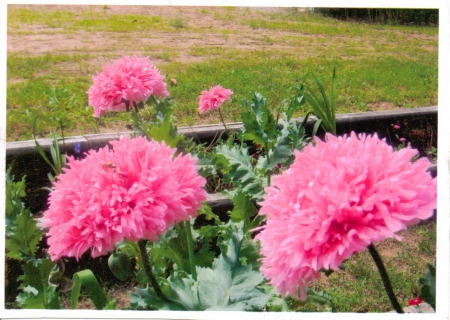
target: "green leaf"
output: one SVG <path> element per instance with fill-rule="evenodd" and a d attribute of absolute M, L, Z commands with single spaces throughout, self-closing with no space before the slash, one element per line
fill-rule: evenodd
<path fill-rule="evenodd" d="M 266 293 L 268 293 L 272 295 L 272 296 L 268 301 L 266 304 L 266 311 L 284 312 L 289 311 L 289 307 L 285 299 L 283 299 L 274 286 L 266 284 L 265 284 L 258 286 Z"/>
<path fill-rule="evenodd" d="M 197 156 L 198 159 L 196 163 L 196 166 L 199 173 L 206 177 L 206 176 L 210 175 L 213 176 L 217 174 L 216 166 L 213 164 L 215 164 L 213 159 L 209 156 L 209 154 L 202 153 L 194 154 L 190 153 L 194 156 Z"/>
<path fill-rule="evenodd" d="M 223 163 L 222 167 L 228 178 L 235 184 L 235 188 L 241 190 L 256 199 L 262 199 L 264 192 L 264 183 L 259 175 L 255 171 L 252 165 L 248 150 L 248 148 L 241 146 L 240 148 L 236 146 L 230 147 L 226 145 L 216 147 L 216 154 L 219 158 L 219 162 Z"/>
<path fill-rule="evenodd" d="M 137 289 L 137 294 L 131 294 L 132 308 L 137 309 L 182 310 L 262 310 L 272 294 L 264 292 L 257 287 L 265 280 L 261 274 L 253 268 L 252 264 L 242 265 L 239 258 L 244 237 L 243 224 L 229 223 L 227 230 L 228 237 L 221 242 L 222 253 L 213 261 L 212 268 L 197 267 L 197 281 L 193 280 L 191 276 L 183 272 L 177 272 L 166 279 L 160 279 L 161 287 L 169 302 L 160 300 L 152 288 Z"/>
<path fill-rule="evenodd" d="M 9 167 L 6 173 L 5 198 L 5 211 L 6 233 L 7 237 L 12 231 L 14 227 L 14 222 L 19 215 L 30 215 L 29 210 L 25 206 L 21 199 L 26 196 L 26 176 L 24 175 L 20 181 L 14 183 L 14 177 L 11 173 L 12 167 Z"/>
<path fill-rule="evenodd" d="M 26 260 L 34 259 L 34 255 L 37 250 L 37 246 L 44 233 L 36 228 L 37 222 L 30 214 L 28 210 L 25 210 L 17 216 L 12 225 L 8 237 L 5 241 L 5 246 L 7 251 L 5 256 L 19 260 L 25 259 Z"/>
<path fill-rule="evenodd" d="M 252 100 L 251 109 L 248 106 L 247 102 L 243 100 L 243 105 L 246 109 L 241 116 L 244 126 L 244 137 L 256 144 L 264 145 L 275 138 L 277 134 L 277 125 L 276 120 L 267 106 L 266 98 L 265 100 L 260 93 L 256 93 Z"/>
<path fill-rule="evenodd" d="M 198 268 L 199 294 L 200 300 L 203 308 L 207 310 L 261 310 L 271 296 L 271 294 L 266 294 L 256 287 L 264 281 L 263 276 L 257 271 L 253 270 L 252 264 L 242 265 L 239 259 L 239 254 L 244 237 L 244 233 L 242 225 L 233 224 L 230 230 L 230 237 L 221 247 L 226 248 L 218 258 L 214 260 L 212 268 Z"/>
<path fill-rule="evenodd" d="M 154 105 L 154 110 L 147 110 L 147 115 L 151 116 L 151 121 L 145 122 L 140 115 L 133 109 L 131 112 L 131 117 L 134 129 L 136 134 L 146 137 L 148 139 L 153 139 L 159 142 L 163 141 L 169 146 L 174 148 L 176 147 L 182 150 L 186 149 L 189 145 L 189 142 L 184 135 L 179 133 L 176 126 L 173 123 L 172 117 L 173 111 L 171 104 L 171 100 L 160 100 L 156 99 L 152 95 L 146 102 L 150 105 Z"/>
<path fill-rule="evenodd" d="M 180 272 L 163 280 L 165 283 L 161 285 L 161 289 L 169 301 L 164 301 L 159 298 L 153 288 L 147 286 L 145 289 L 135 288 L 137 293 L 130 293 L 131 301 L 131 308 L 137 310 L 162 310 L 185 311 L 198 311 L 202 310 L 198 297 L 198 283 L 193 280 L 191 276 Z"/>
<path fill-rule="evenodd" d="M 307 301 L 317 304 L 321 306 L 329 306 L 330 310 L 330 311 L 334 311 L 334 305 L 332 299 L 332 298 L 327 292 L 323 291 L 316 291 L 310 288 L 307 288 L 307 294 L 308 296 Z"/>
<path fill-rule="evenodd" d="M 296 95 L 295 96 L 290 98 L 289 101 L 288 108 L 287 106 L 286 113 L 287 121 L 290 121 L 292 118 L 295 112 L 299 110 L 306 102 L 304 96 L 300 96 Z"/>
<path fill-rule="evenodd" d="M 312 73 L 310 73 L 318 90 L 318 95 L 311 88 L 304 85 L 296 88 L 298 95 L 303 97 L 304 99 L 313 109 L 314 114 L 323 121 L 321 123 L 325 131 L 330 132 L 336 134 L 335 98 L 336 76 L 336 72 L 334 66 L 333 70 L 331 82 L 330 97 L 328 98 L 324 87 L 320 80 Z M 310 74 L 308 73 L 305 78 L 306 79 Z"/>
<path fill-rule="evenodd" d="M 88 269 L 77 272 L 73 276 L 74 286 L 72 290 L 71 303 L 71 308 L 75 309 L 77 305 L 81 287 L 83 285 L 95 306 L 97 310 L 101 310 L 105 308 L 109 303 L 107 298 L 103 290 L 92 271 Z"/>
<path fill-rule="evenodd" d="M 269 160 L 267 156 L 261 156 L 258 160 L 256 167 L 257 169 L 262 171 L 264 174 L 268 174 L 279 164 L 286 168 L 292 163 L 293 159 L 294 149 L 301 150 L 307 143 L 308 139 L 305 134 L 304 126 L 305 122 L 300 124 L 295 122 L 288 122 L 286 114 L 283 114 L 283 118 L 280 120 L 281 128 L 273 147 L 273 152 L 269 154 Z"/>
<path fill-rule="evenodd" d="M 243 241 L 239 253 L 239 259 L 241 264 L 246 265 L 252 265 L 253 269 L 254 270 L 258 271 L 261 264 L 260 258 L 262 257 L 260 251 L 260 247 L 252 240 L 250 236 L 246 236 Z"/>
<path fill-rule="evenodd" d="M 29 261 L 22 265 L 23 274 L 18 279 L 21 283 L 19 287 L 23 291 L 15 298 L 22 308 L 27 309 L 55 309 L 59 308 L 59 296 L 56 291 L 56 287 L 49 286 L 48 281 L 49 276 L 55 265 L 56 264 L 48 259 L 42 259 L 38 260 Z"/>
<path fill-rule="evenodd" d="M 231 221 L 236 222 L 244 222 L 244 231 L 246 232 L 250 229 L 256 227 L 250 224 L 252 218 L 256 214 L 257 210 L 252 201 L 251 197 L 244 193 L 240 191 L 235 194 L 232 199 L 233 203 L 233 209 L 230 215 Z"/>
<path fill-rule="evenodd" d="M 162 276 L 164 274 L 163 270 L 165 269 L 167 259 L 169 259 L 178 265 L 180 269 L 186 272 L 190 270 L 186 233 L 182 225 L 179 224 L 172 227 L 160 237 L 160 240 L 156 243 L 152 243 L 150 252 L 151 258 L 154 262 L 153 266 L 162 270 L 158 273 Z"/>
<path fill-rule="evenodd" d="M 435 309 L 436 307 L 436 269 L 435 265 L 427 264 L 427 270 L 425 274 L 425 277 L 419 279 L 419 283 L 421 286 L 421 291 L 420 296 L 422 300 L 428 303 Z"/>
<path fill-rule="evenodd" d="M 169 116 L 164 116 L 161 114 L 158 115 L 159 123 L 153 126 L 147 131 L 149 137 L 154 139 L 159 142 L 164 141 L 168 146 L 173 147 L 177 147 L 181 146 L 185 137 L 183 134 L 178 134 L 177 128 L 172 122 Z"/>

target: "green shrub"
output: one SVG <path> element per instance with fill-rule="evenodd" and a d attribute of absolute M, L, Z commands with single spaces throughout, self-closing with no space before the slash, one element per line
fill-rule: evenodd
<path fill-rule="evenodd" d="M 349 8 L 319 8 L 314 10 L 323 13 L 321 14 L 343 20 L 362 20 L 371 22 L 393 24 L 403 24 L 426 25 L 438 25 L 439 21 L 439 9 L 371 9 Z"/>

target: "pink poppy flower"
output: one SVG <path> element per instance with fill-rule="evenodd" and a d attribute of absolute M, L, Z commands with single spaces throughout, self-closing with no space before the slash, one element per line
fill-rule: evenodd
<path fill-rule="evenodd" d="M 233 94 L 232 90 L 224 88 L 219 85 L 213 87 L 208 91 L 203 91 L 199 99 L 199 112 L 202 113 L 219 108 L 223 103 L 225 101 L 230 98 L 231 94 Z"/>
<path fill-rule="evenodd" d="M 260 215 L 267 215 L 266 224 L 256 238 L 261 243 L 263 259 L 260 271 L 283 296 L 287 293 L 297 298 L 306 299 L 306 288 L 310 282 L 314 284 L 319 275 L 319 269 L 338 269 L 342 262 L 355 253 L 365 250 L 371 243 L 391 237 L 399 238 L 395 233 L 432 215 L 437 203 L 436 182 L 427 171 L 430 162 L 424 157 L 411 164 L 411 159 L 418 152 L 408 147 L 395 152 L 384 140 L 380 140 L 376 135 L 370 136 L 353 134 L 349 136 L 337 137 L 327 133 L 325 142 L 316 138 L 316 147 L 311 144 L 305 147 L 303 153 L 295 151 L 295 160 L 291 167 L 280 175 L 274 177 L 272 185 L 265 190 L 267 194 L 261 205 Z"/>
<path fill-rule="evenodd" d="M 124 101 L 128 101 L 132 107 L 133 102 L 138 103 L 145 100 L 152 95 L 163 98 L 169 95 L 164 78 L 159 71 L 150 61 L 148 57 L 123 57 L 112 64 L 105 66 L 103 72 L 99 73 L 92 77 L 93 84 L 87 92 L 89 100 L 88 104 L 94 107 L 94 117 L 98 117 L 104 115 L 106 110 L 116 111 L 127 110 Z"/>
<path fill-rule="evenodd" d="M 91 247 L 92 258 L 103 255 L 114 249 L 115 244 L 126 239 L 133 241 L 144 239 L 158 242 L 158 236 L 176 223 L 196 216 L 197 210 L 206 198 L 206 193 L 203 188 L 206 182 L 197 172 L 195 164 L 197 160 L 187 155 L 174 156 L 176 150 L 154 141 L 148 141 L 142 137 L 131 139 L 125 136 L 121 140 L 110 142 L 113 148 L 106 147 L 96 151 L 90 151 L 84 159 L 78 161 L 68 156 L 69 168 L 59 175 L 49 199 L 49 208 L 44 214 L 40 222 L 41 226 L 49 228 L 48 237 L 49 253 L 53 261 L 63 256 L 78 258 Z"/>

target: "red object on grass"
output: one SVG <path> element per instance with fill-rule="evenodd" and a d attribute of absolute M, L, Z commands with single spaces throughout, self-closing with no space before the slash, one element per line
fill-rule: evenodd
<path fill-rule="evenodd" d="M 417 298 L 414 298 L 408 301 L 408 305 L 411 306 L 418 305 L 422 303 L 423 302 L 421 298 L 419 297 L 415 297 Z"/>

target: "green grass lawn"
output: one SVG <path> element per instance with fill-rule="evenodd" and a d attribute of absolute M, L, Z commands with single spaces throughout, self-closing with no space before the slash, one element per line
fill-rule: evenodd
<path fill-rule="evenodd" d="M 292 86 L 299 85 L 307 72 L 312 71 L 328 85 L 334 63 L 337 69 L 337 113 L 374 111 L 380 108 L 405 108 L 437 105 L 438 27 L 428 27 L 380 25 L 339 21 L 309 12 L 296 12 L 292 10 L 264 11 L 231 7 L 181 8 L 166 14 L 162 10 L 155 14 L 120 13 L 106 6 L 78 7 L 64 6 L 56 9 L 49 6 L 19 6 L 9 5 L 8 10 L 8 38 L 29 40 L 34 45 L 48 46 L 48 51 L 8 48 L 7 73 L 7 137 L 9 141 L 31 139 L 34 119 L 38 116 L 37 135 L 46 138 L 63 124 L 65 135 L 71 135 L 126 130 L 129 116 L 125 113 L 110 113 L 100 119 L 92 118 L 93 108 L 87 105 L 87 91 L 91 84 L 91 77 L 105 65 L 124 55 L 147 55 L 168 79 L 176 79 L 176 84 L 168 88 L 176 105 L 175 118 L 179 127 L 220 122 L 216 113 L 198 115 L 198 95 L 212 85 L 220 84 L 234 91 L 233 100 L 224 105 L 225 121 L 240 121 L 241 99 L 251 99 L 255 91 L 262 93 L 274 109 L 288 96 Z M 73 47 L 53 46 L 49 42 L 52 37 L 74 40 Z M 298 116 L 306 113 L 306 108 Z"/>

